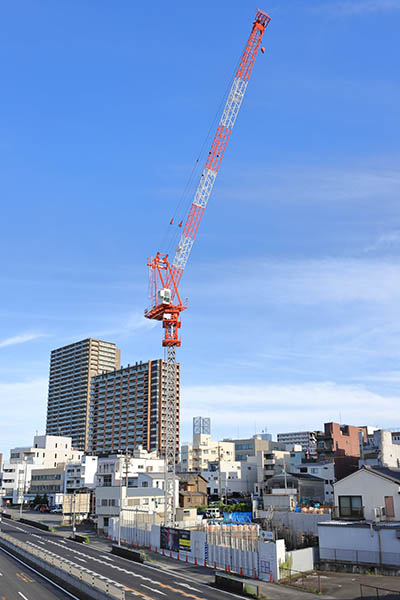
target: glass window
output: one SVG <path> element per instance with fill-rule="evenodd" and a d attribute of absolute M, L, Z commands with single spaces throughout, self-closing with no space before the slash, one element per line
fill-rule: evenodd
<path fill-rule="evenodd" d="M 340 517 L 361 518 L 363 518 L 362 497 L 360 496 L 339 496 L 339 511 Z"/>

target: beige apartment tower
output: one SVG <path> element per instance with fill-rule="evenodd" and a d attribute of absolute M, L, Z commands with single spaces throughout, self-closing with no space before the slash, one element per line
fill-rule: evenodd
<path fill-rule="evenodd" d="M 91 338 L 77 342 L 51 351 L 47 415 L 46 434 L 53 435 L 72 436 L 72 447 L 83 450 L 87 449 L 90 390 L 90 383 L 93 376 L 120 368 L 120 351 L 114 343 Z"/>

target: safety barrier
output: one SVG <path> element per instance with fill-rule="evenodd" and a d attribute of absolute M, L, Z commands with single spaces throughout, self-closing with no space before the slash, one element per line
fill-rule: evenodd
<path fill-rule="evenodd" d="M 0 546 L 4 546 L 13 553 L 26 558 L 28 562 L 42 568 L 44 572 L 54 575 L 56 579 L 66 582 L 69 586 L 82 592 L 88 597 L 98 600 L 105 600 L 110 597 L 120 600 L 125 600 L 125 591 L 122 586 L 118 587 L 100 578 L 89 571 L 84 569 L 79 566 L 75 566 L 68 561 L 32 544 L 23 542 L 7 534 L 0 532 Z"/>

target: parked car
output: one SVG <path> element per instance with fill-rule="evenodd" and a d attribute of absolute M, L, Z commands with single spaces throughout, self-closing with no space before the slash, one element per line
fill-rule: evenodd
<path fill-rule="evenodd" d="M 48 506 L 46 505 L 42 505 L 39 510 L 39 512 L 43 513 L 50 512 L 50 510 Z"/>
<path fill-rule="evenodd" d="M 50 508 L 50 513 L 57 514 L 62 514 L 63 511 L 61 507 L 55 507 L 51 509 Z"/>

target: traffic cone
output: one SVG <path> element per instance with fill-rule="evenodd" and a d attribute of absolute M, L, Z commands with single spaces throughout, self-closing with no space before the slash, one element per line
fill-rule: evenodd
<path fill-rule="evenodd" d="M 207 562 L 205 558 L 204 561 L 204 567 L 207 567 Z"/>
<path fill-rule="evenodd" d="M 255 579 L 259 578 L 257 576 L 257 572 L 255 568 L 254 571 L 254 579 Z"/>
<path fill-rule="evenodd" d="M 273 576 L 271 571 L 270 573 L 270 577 L 269 582 L 272 583 L 273 583 Z"/>
<path fill-rule="evenodd" d="M 217 569 L 216 564 L 216 562 L 214 562 L 214 570 L 216 570 Z"/>
<path fill-rule="evenodd" d="M 228 566 L 228 574 L 232 573 L 231 572 L 231 568 L 229 564 Z"/>
<path fill-rule="evenodd" d="M 240 577 L 243 577 L 243 571 L 241 566 L 240 569 L 240 574 L 239 572 Z"/>
<path fill-rule="evenodd" d="M 225 571 L 227 574 L 228 570 L 227 572 L 227 566 L 225 563 Z"/>
<path fill-rule="evenodd" d="M 195 557 L 195 564 L 194 562 L 195 566 L 197 566 L 198 562 L 197 561 L 197 557 Z"/>
<path fill-rule="evenodd" d="M 188 563 L 188 555 L 186 555 L 185 560 L 186 563 Z"/>
<path fill-rule="evenodd" d="M 180 560 L 180 556 L 178 551 L 177 556 L 177 560 L 179 561 Z"/>

